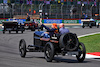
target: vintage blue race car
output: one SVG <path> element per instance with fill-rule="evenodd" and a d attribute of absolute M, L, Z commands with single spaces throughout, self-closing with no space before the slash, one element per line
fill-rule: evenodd
<path fill-rule="evenodd" d="M 26 47 L 26 43 L 24 39 L 21 39 L 19 43 L 19 49 L 20 55 L 21 57 L 25 57 L 26 56 L 26 52 L 44 52 L 44 56 L 47 62 L 52 62 L 52 61 L 55 56 L 56 55 L 60 55 L 58 54 L 65 56 L 66 54 L 69 55 L 76 55 L 76 57 L 79 62 L 83 62 L 85 58 L 86 52 L 85 45 L 83 43 L 79 42 L 79 41 L 76 34 L 72 33 L 66 33 L 62 35 L 56 34 L 52 35 L 54 36 L 48 37 L 50 35 L 46 35 L 44 38 L 44 31 L 35 31 L 33 34 L 33 45 L 28 45 L 28 47 Z"/>

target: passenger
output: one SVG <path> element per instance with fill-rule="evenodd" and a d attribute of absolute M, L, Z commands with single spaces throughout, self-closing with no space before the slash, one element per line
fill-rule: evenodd
<path fill-rule="evenodd" d="M 64 23 L 61 23 L 59 26 L 60 29 L 59 30 L 60 35 L 64 34 L 65 33 L 69 33 L 69 30 L 68 29 L 64 27 Z"/>
<path fill-rule="evenodd" d="M 43 26 L 46 30 L 47 28 L 47 32 L 45 32 L 45 33 L 50 35 L 51 37 L 54 33 L 58 33 L 58 31 L 57 24 L 55 23 L 53 23 L 51 27 L 53 27 L 51 29 L 43 24 L 41 23 L 43 22 L 39 22 L 43 25 L 40 26 Z"/>

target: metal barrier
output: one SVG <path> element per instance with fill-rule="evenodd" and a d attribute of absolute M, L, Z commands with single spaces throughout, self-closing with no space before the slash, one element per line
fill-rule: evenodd
<path fill-rule="evenodd" d="M 99 6 L 91 5 L 85 5 L 87 4 L 83 5 L 78 5 L 80 4 L 74 5 L 69 5 L 55 4 L 42 4 L 44 3 L 37 4 L 33 4 L 29 5 L 25 4 L 13 4 L 15 3 L 11 4 L 2 4 L 4 3 L 0 4 L 0 11 L 1 9 L 0 13 L 0 17 L 4 18 L 8 18 L 7 17 L 11 18 L 15 15 L 26 15 L 26 13 L 29 13 L 31 15 L 39 15 L 39 10 L 41 9 L 43 11 L 42 14 L 42 18 L 49 18 L 64 19 L 77 19 L 75 18 L 80 19 L 82 17 L 82 13 L 86 13 L 90 19 L 91 17 L 94 18 L 98 19 L 100 15 L 100 3 Z M 71 8 L 72 8 L 75 7 L 77 8 L 77 12 L 73 14 L 71 12 Z"/>

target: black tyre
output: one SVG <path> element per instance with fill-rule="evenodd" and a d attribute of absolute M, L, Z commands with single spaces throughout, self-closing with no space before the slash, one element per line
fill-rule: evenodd
<path fill-rule="evenodd" d="M 97 28 L 99 28 L 99 25 L 97 25 Z"/>
<path fill-rule="evenodd" d="M 85 45 L 83 43 L 79 43 L 79 49 L 78 47 L 79 52 L 77 56 L 76 54 L 76 57 L 79 62 L 83 62 L 85 58 L 86 52 Z"/>
<path fill-rule="evenodd" d="M 26 53 L 26 43 L 24 39 L 21 39 L 19 43 L 19 49 L 20 55 L 21 57 L 25 57 Z"/>
<path fill-rule="evenodd" d="M 92 24 L 89 24 L 89 27 L 92 28 Z"/>
<path fill-rule="evenodd" d="M 92 28 L 92 26 L 88 26 L 91 28 Z"/>
<path fill-rule="evenodd" d="M 12 31 L 9 31 L 9 35 L 11 32 Z"/>
<path fill-rule="evenodd" d="M 82 28 L 85 28 L 85 26 L 82 26 Z"/>
<path fill-rule="evenodd" d="M 54 57 L 54 46 L 51 42 L 47 42 L 44 50 L 44 55 L 47 62 L 52 62 L 52 61 Z"/>
<path fill-rule="evenodd" d="M 65 49 L 66 50 L 72 51 L 77 49 L 79 41 L 78 43 L 78 40 L 76 34 L 71 33 L 67 33 L 62 35 L 61 34 L 59 41 L 60 47 Z"/>
<path fill-rule="evenodd" d="M 3 31 L 3 34 L 5 34 L 5 31 Z"/>
<path fill-rule="evenodd" d="M 35 31 L 35 26 L 32 26 L 31 29 L 31 31 Z"/>
<path fill-rule="evenodd" d="M 18 33 L 18 31 L 15 32 Z"/>
<path fill-rule="evenodd" d="M 23 33 L 23 31 L 20 32 Z"/>

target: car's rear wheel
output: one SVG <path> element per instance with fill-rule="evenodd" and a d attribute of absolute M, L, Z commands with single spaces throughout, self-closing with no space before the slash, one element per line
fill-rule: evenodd
<path fill-rule="evenodd" d="M 76 54 L 76 57 L 79 62 L 83 62 L 85 58 L 86 52 L 86 51 L 85 47 L 83 43 L 79 43 L 79 47 L 78 50 L 79 52 L 77 56 Z"/>
<path fill-rule="evenodd" d="M 91 28 L 92 28 L 92 26 L 88 26 Z"/>
<path fill-rule="evenodd" d="M 85 28 L 85 26 L 82 26 L 82 28 Z"/>
<path fill-rule="evenodd" d="M 19 43 L 19 49 L 20 55 L 21 57 L 25 57 L 26 53 L 26 43 L 24 39 L 21 39 Z"/>
<path fill-rule="evenodd" d="M 89 27 L 92 28 L 92 24 L 89 24 Z"/>
<path fill-rule="evenodd" d="M 98 23 L 97 28 L 99 28 L 99 24 Z"/>
<path fill-rule="evenodd" d="M 20 32 L 23 33 L 23 31 Z"/>
<path fill-rule="evenodd" d="M 54 46 L 51 42 L 47 42 L 45 47 L 44 52 L 45 58 L 47 62 L 52 62 L 52 61 L 54 57 Z"/>

